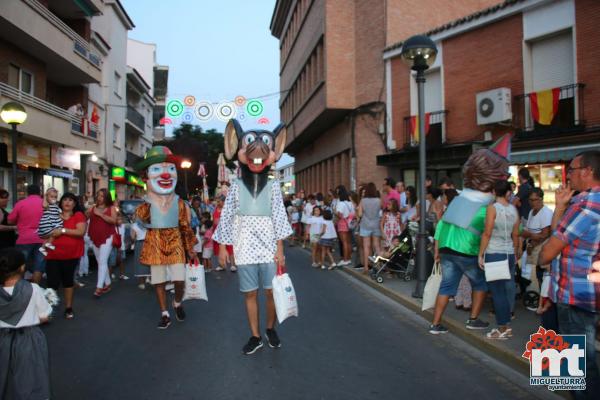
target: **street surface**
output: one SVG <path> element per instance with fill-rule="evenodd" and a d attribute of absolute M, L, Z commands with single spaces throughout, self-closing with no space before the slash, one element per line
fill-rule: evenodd
<path fill-rule="evenodd" d="M 496 362 L 451 334 L 435 337 L 427 333 L 428 322 L 339 271 L 322 271 L 311 268 L 307 252 L 298 248 L 286 248 L 288 268 L 299 299 L 300 316 L 286 321 L 277 328 L 283 344 L 281 349 L 275 350 L 267 346 L 250 356 L 243 355 L 241 349 L 249 337 L 242 294 L 238 292 L 237 276 L 229 272 L 207 274 L 208 302 L 194 301 L 185 303 L 187 320 L 179 324 L 172 315 L 173 323 L 166 331 L 156 330 L 159 314 L 153 289 L 139 290 L 134 279 L 114 283 L 112 292 L 99 300 L 92 297 L 94 275 L 87 278 L 88 286 L 76 291 L 74 304 L 75 320 L 69 321 L 62 318 L 62 307 L 53 322 L 44 328 L 49 343 L 51 382 L 54 399 L 371 399 L 487 399 L 550 398 L 551 394 L 545 389 L 530 389 L 527 378 Z"/>

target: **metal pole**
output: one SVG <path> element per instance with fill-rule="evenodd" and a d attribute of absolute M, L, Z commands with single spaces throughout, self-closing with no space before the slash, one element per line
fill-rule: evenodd
<path fill-rule="evenodd" d="M 13 199 L 12 197 L 13 208 L 16 203 L 18 199 L 17 198 L 17 140 L 18 136 L 17 127 L 16 123 L 11 124 L 12 128 L 12 192 Z"/>
<path fill-rule="evenodd" d="M 188 187 L 188 181 L 187 168 L 185 168 L 184 171 L 184 176 L 185 192 L 186 200 L 190 199 L 189 198 Z"/>
<path fill-rule="evenodd" d="M 416 79 L 418 90 L 418 107 L 419 129 L 419 177 L 418 196 L 420 204 L 419 210 L 420 210 L 419 228 L 417 242 L 417 258 L 416 262 L 417 274 L 417 284 L 412 297 L 422 298 L 424 287 L 427 279 L 426 268 L 427 235 L 426 230 L 426 207 L 425 192 L 426 160 L 425 116 L 424 90 L 425 78 L 424 69 L 418 69 Z"/>

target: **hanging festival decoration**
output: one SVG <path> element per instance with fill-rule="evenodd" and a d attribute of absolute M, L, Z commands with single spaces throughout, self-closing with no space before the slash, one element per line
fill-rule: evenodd
<path fill-rule="evenodd" d="M 174 100 L 170 100 L 167 104 L 166 111 L 169 116 L 174 117 L 178 117 L 182 114 L 184 110 L 184 106 L 182 102 L 181 101 L 177 99 L 172 99 Z"/>
<path fill-rule="evenodd" d="M 249 101 L 248 101 L 246 105 L 246 110 L 247 114 L 253 117 L 257 117 L 261 115 L 263 113 L 264 107 L 261 101 L 254 99 Z"/>
<path fill-rule="evenodd" d="M 190 95 L 189 95 L 184 98 L 183 103 L 187 106 L 191 107 L 194 106 L 196 101 L 194 96 Z"/>

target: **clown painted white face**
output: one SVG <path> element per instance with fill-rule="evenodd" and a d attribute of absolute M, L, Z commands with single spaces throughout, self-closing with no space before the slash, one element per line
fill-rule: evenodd
<path fill-rule="evenodd" d="M 176 165 L 172 163 L 165 162 L 149 165 L 147 172 L 148 179 L 147 181 L 150 190 L 157 194 L 166 195 L 174 192 L 177 181 L 177 172 Z"/>

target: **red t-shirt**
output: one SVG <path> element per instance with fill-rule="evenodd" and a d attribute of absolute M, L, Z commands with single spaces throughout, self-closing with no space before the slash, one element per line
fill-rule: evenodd
<path fill-rule="evenodd" d="M 84 241 L 83 237 L 75 237 L 64 234 L 54 239 L 53 243 L 55 250 L 48 249 L 48 255 L 45 259 L 58 260 L 63 260 L 76 259 L 83 256 L 84 248 Z M 86 222 L 86 218 L 84 214 L 80 212 L 77 212 L 67 220 L 65 220 L 63 226 L 67 229 L 76 229 L 77 224 Z"/>

